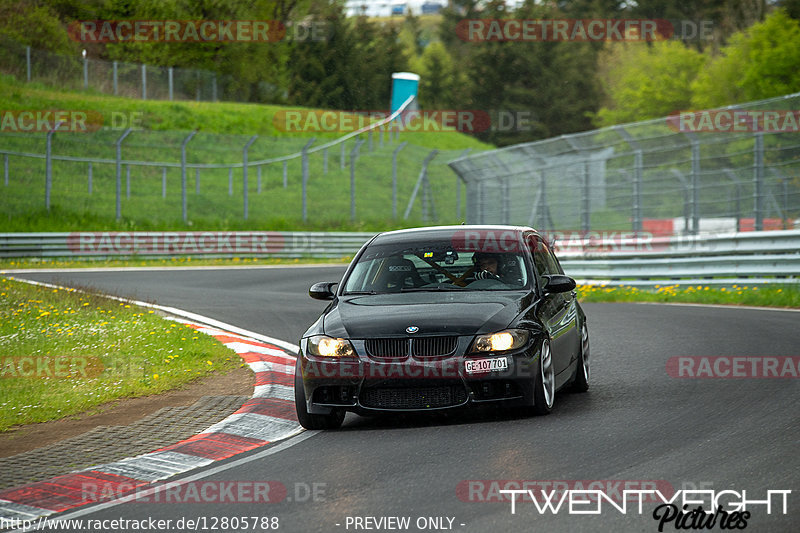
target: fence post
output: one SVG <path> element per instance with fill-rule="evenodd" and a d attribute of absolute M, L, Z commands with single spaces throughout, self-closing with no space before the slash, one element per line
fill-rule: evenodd
<path fill-rule="evenodd" d="M 88 162 L 88 194 L 92 195 L 93 189 L 93 170 L 92 161 Z"/>
<path fill-rule="evenodd" d="M 258 165 L 260 166 L 257 166 L 257 192 L 259 195 L 262 191 L 262 166 Z"/>
<path fill-rule="evenodd" d="M 217 93 L 217 80 L 216 73 L 214 73 L 212 79 L 212 100 L 213 102 L 217 102 L 218 98 Z"/>
<path fill-rule="evenodd" d="M 397 220 L 397 159 L 399 151 L 403 149 L 407 144 L 407 142 L 403 142 L 393 151 L 392 158 L 392 214 L 393 220 Z"/>
<path fill-rule="evenodd" d="M 4 158 L 4 182 L 5 186 L 9 186 L 9 155 L 5 153 Z"/>
<path fill-rule="evenodd" d="M 193 131 L 183 140 L 181 147 L 181 175 L 182 197 L 182 216 L 184 224 L 188 221 L 187 202 L 187 188 L 186 165 L 186 146 L 191 139 L 196 135 L 197 131 Z"/>
<path fill-rule="evenodd" d="M 308 150 L 315 141 L 315 138 L 311 138 L 302 149 L 301 153 L 302 155 L 302 218 L 303 222 L 307 222 L 307 184 L 309 175 L 308 154 Z"/>
<path fill-rule="evenodd" d="M 50 208 L 50 201 L 52 185 L 52 148 L 51 150 L 52 137 L 61 125 L 64 122 L 58 122 L 53 129 L 48 132 L 46 139 L 46 172 L 45 195 L 45 205 L 48 212 Z"/>
<path fill-rule="evenodd" d="M 233 167 L 229 167 L 228 180 L 228 192 L 229 196 L 233 196 Z"/>
<path fill-rule="evenodd" d="M 117 140 L 116 143 L 116 220 L 121 220 L 121 145 L 125 138 L 131 133 L 132 129 L 128 128 Z"/>
<path fill-rule="evenodd" d="M 323 149 L 323 175 L 326 175 L 328 172 L 328 148 Z"/>
<path fill-rule="evenodd" d="M 31 80 L 31 48 L 30 46 L 26 46 L 26 61 L 27 81 L 30 82 Z"/>
<path fill-rule="evenodd" d="M 172 101 L 173 99 L 173 67 L 168 67 L 168 84 L 169 100 Z"/>
<path fill-rule="evenodd" d="M 167 179 L 166 181 L 167 168 L 163 166 L 162 171 L 162 198 L 165 199 L 167 195 L 167 184 L 166 186 Z"/>
<path fill-rule="evenodd" d="M 407 219 L 413 206 L 415 200 L 421 186 L 426 190 L 428 189 L 427 178 L 427 170 L 429 162 L 435 157 L 439 150 L 432 150 L 427 157 L 423 161 L 421 170 L 410 199 L 404 214 L 404 219 Z M 427 221 L 427 207 L 423 200 L 423 221 Z"/>
<path fill-rule="evenodd" d="M 368 132 L 368 149 L 371 153 L 373 150 L 373 130 L 370 129 Z"/>
<path fill-rule="evenodd" d="M 614 126 L 614 128 L 634 150 L 634 171 L 632 208 L 633 230 L 637 232 L 642 230 L 642 218 L 641 211 L 643 180 L 643 150 L 640 144 L 621 126 Z"/>
<path fill-rule="evenodd" d="M 459 219 L 461 218 L 461 188 L 462 176 L 457 172 L 456 181 L 456 218 Z M 472 148 L 466 148 L 458 157 L 458 159 L 464 158 L 468 155 Z"/>
<path fill-rule="evenodd" d="M 741 182 L 736 176 L 730 168 L 726 168 L 722 170 L 728 178 L 735 184 L 735 202 L 736 224 L 736 232 L 741 232 Z"/>
<path fill-rule="evenodd" d="M 83 81 L 84 89 L 88 89 L 88 59 L 85 49 L 83 52 Z"/>
<path fill-rule="evenodd" d="M 113 94 L 116 95 L 118 94 L 118 63 L 115 59 L 113 62 Z"/>
<path fill-rule="evenodd" d="M 248 194 L 248 151 L 250 147 L 257 139 L 259 135 L 253 135 L 248 141 L 243 148 L 243 199 L 244 207 L 243 216 L 245 221 L 247 220 L 249 215 Z"/>
<path fill-rule="evenodd" d="M 200 194 L 200 168 L 196 166 L 195 179 L 195 194 L 198 195 Z"/>
<path fill-rule="evenodd" d="M 286 189 L 288 186 L 288 160 L 283 160 L 282 169 L 283 188 Z"/>
<path fill-rule="evenodd" d="M 365 141 L 358 139 L 355 144 L 350 153 L 350 194 L 351 198 L 350 213 L 351 222 L 355 222 L 356 212 L 355 189 L 355 166 L 360 146 Z"/>
<path fill-rule="evenodd" d="M 142 63 L 141 67 L 142 87 L 142 98 L 143 100 L 147 100 L 147 86 L 146 69 L 146 65 Z"/>
<path fill-rule="evenodd" d="M 763 231 L 763 197 L 764 165 L 763 159 L 764 151 L 764 140 L 762 132 L 756 132 L 754 138 L 754 161 L 753 165 L 754 173 L 754 216 L 755 220 L 754 231 Z"/>
<path fill-rule="evenodd" d="M 692 233 L 696 235 L 699 231 L 700 208 L 699 203 L 700 157 L 700 143 L 696 136 L 692 133 L 685 133 L 690 136 L 691 142 L 691 164 L 692 168 L 691 175 L 691 200 L 692 210 L 691 214 L 692 218 Z"/>
<path fill-rule="evenodd" d="M 344 169 L 345 167 L 345 141 L 343 141 L 340 145 L 340 169 Z"/>
<path fill-rule="evenodd" d="M 127 165 L 126 166 L 126 198 L 130 200 L 130 193 L 131 189 L 130 185 L 131 165 L 129 164 Z"/>
<path fill-rule="evenodd" d="M 683 231 L 685 235 L 689 233 L 689 219 L 690 215 L 689 210 L 689 201 L 690 187 L 682 172 L 675 168 L 670 169 L 673 174 L 681 183 L 683 187 L 684 207 L 683 211 L 684 225 Z M 738 226 L 738 219 L 737 221 L 737 228 Z"/>

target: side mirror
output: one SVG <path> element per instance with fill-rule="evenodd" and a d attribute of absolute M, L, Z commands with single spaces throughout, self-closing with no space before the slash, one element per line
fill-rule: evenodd
<path fill-rule="evenodd" d="M 334 300 L 335 294 L 332 289 L 333 286 L 338 284 L 338 282 L 319 282 L 311 286 L 309 290 L 309 296 L 314 299 L 321 300 Z"/>
<path fill-rule="evenodd" d="M 576 289 L 576 284 L 575 280 L 568 276 L 564 275 L 546 275 L 542 277 L 544 282 L 543 287 L 545 294 L 562 293 Z"/>

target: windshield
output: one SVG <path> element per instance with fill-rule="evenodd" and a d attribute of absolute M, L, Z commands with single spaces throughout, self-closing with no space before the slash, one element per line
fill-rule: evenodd
<path fill-rule="evenodd" d="M 420 291 L 454 290 L 458 291 L 483 290 L 517 290 L 527 287 L 529 280 L 523 256 L 518 253 L 478 253 L 456 250 L 450 241 L 413 244 L 377 244 L 369 246 L 360 257 L 344 284 L 344 294 L 373 294 Z"/>

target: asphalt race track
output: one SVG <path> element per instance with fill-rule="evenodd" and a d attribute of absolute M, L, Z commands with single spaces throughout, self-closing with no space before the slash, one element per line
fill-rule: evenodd
<path fill-rule="evenodd" d="M 563 506 L 557 513 L 540 513 L 532 503 L 520 501 L 513 515 L 509 501 L 498 497 L 493 480 L 535 480 L 541 483 L 564 481 L 572 488 L 624 489 L 625 480 L 631 489 L 670 486 L 674 489 L 746 490 L 748 500 L 765 500 L 769 491 L 791 490 L 785 515 L 780 498 L 774 495 L 771 515 L 764 504 L 750 505 L 746 531 L 800 531 L 800 414 L 800 380 L 796 378 L 764 379 L 695 379 L 670 377 L 666 362 L 674 356 L 800 356 L 800 312 L 690 306 L 630 304 L 587 304 L 592 348 L 592 384 L 588 394 L 557 394 L 555 411 L 548 417 L 531 417 L 489 409 L 445 416 L 413 416 L 370 419 L 349 415 L 339 432 L 307 432 L 275 446 L 290 445 L 268 456 L 260 449 L 214 465 L 215 472 L 202 481 L 278 481 L 286 487 L 286 497 L 275 503 L 129 503 L 93 510 L 89 507 L 64 514 L 85 519 L 173 519 L 206 517 L 206 527 L 214 525 L 212 517 L 278 517 L 279 531 L 505 531 L 658 531 L 659 522 L 652 517 L 656 503 L 645 503 L 642 512 L 630 501 L 625 515 L 605 501 L 600 514 L 576 515 Z M 313 281 L 338 281 L 345 267 L 33 273 L 15 277 L 92 288 L 119 295 L 176 307 L 294 343 L 325 305 L 306 296 Z M 217 522 L 217 531 L 266 531 L 243 527 L 223 527 Z M 387 517 L 409 517 L 409 526 L 405 528 Z M 674 521 L 664 525 L 664 531 L 677 531 Z M 590 480 L 604 481 L 601 485 L 583 486 Z M 738 501 L 729 494 L 721 503 Z"/>

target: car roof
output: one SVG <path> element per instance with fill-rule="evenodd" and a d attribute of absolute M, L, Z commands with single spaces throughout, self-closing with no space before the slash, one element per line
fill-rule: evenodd
<path fill-rule="evenodd" d="M 460 232 L 479 232 L 483 234 L 488 234 L 491 232 L 498 234 L 505 232 L 514 232 L 518 238 L 525 232 L 531 232 L 538 235 L 537 231 L 529 227 L 523 226 L 495 225 L 452 225 L 450 226 L 436 226 L 413 228 L 391 231 L 382 233 L 376 236 L 372 243 L 411 242 L 421 239 L 429 239 L 434 240 L 447 239 Z"/>

